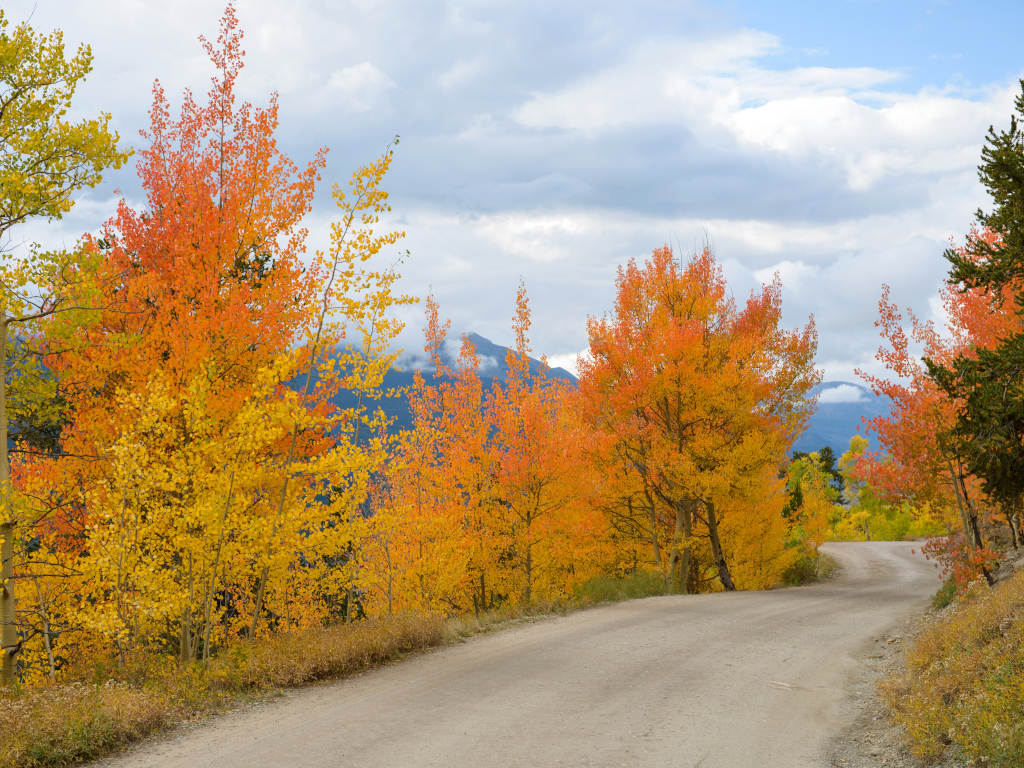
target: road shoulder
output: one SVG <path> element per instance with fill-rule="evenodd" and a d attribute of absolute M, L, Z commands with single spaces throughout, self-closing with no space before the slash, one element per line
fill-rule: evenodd
<path fill-rule="evenodd" d="M 911 617 L 896 625 L 887 632 L 873 639 L 859 649 L 857 670 L 850 681 L 843 713 L 853 721 L 831 743 L 828 755 L 830 768 L 923 768 L 926 764 L 911 753 L 902 727 L 895 723 L 890 709 L 879 693 L 878 682 L 902 667 L 906 647 L 928 623 L 935 619 L 931 612 L 924 615 Z M 941 762 L 932 764 L 929 768 L 968 768 L 967 762 L 946 756 Z"/>

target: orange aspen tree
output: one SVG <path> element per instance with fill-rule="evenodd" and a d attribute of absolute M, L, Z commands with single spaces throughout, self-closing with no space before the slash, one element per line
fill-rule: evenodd
<path fill-rule="evenodd" d="M 724 277 L 709 250 L 695 255 L 686 265 L 679 265 L 668 247 L 657 250 L 642 267 L 631 261 L 618 272 L 616 305 L 612 318 L 589 320 L 590 354 L 581 360 L 580 390 L 584 416 L 608 440 L 643 489 L 647 487 L 670 521 L 668 567 L 677 590 L 688 591 L 706 581 L 703 571 L 710 566 L 725 589 L 735 588 L 722 535 L 723 517 L 748 477 L 761 478 L 768 467 L 777 467 L 790 443 L 800 433 L 811 408 L 807 395 L 819 376 L 812 363 L 817 340 L 812 322 L 798 331 L 781 330 L 781 286 L 777 281 L 754 293 L 741 309 L 728 297 Z"/>
<path fill-rule="evenodd" d="M 478 362 L 470 347 L 466 347 L 457 372 L 450 371 L 441 354 L 450 322 L 440 323 L 437 301 L 430 295 L 426 300 L 425 348 L 432 370 L 426 375 L 417 370 L 409 395 L 413 426 L 397 438 L 397 447 L 383 477 L 382 503 L 376 505 L 371 521 L 375 550 L 380 554 L 387 543 L 386 561 L 370 562 L 378 584 L 389 584 L 385 598 L 389 610 L 414 610 L 424 612 L 457 613 L 467 609 L 463 595 L 468 592 L 469 543 L 463 514 L 469 501 L 460 497 L 452 456 L 456 442 L 461 440 L 460 449 L 466 450 L 467 429 L 456 432 L 460 409 L 480 413 L 481 387 L 477 374 Z"/>
<path fill-rule="evenodd" d="M 985 544 L 986 521 L 996 506 L 984 497 L 980 482 L 971 475 L 951 436 L 960 404 L 948 396 L 929 375 L 920 355 L 942 365 L 959 355 L 972 356 L 975 349 L 991 347 L 1017 327 L 1019 320 L 1012 310 L 1015 285 L 1006 285 L 1001 296 L 993 296 L 980 289 L 964 290 L 947 282 L 939 292 L 947 320 L 944 332 L 908 312 L 907 320 L 890 296 L 890 289 L 884 285 L 879 305 L 879 318 L 875 323 L 884 342 L 875 356 L 892 374 L 888 377 L 859 373 L 876 393 L 893 403 L 889 414 L 871 419 L 867 428 L 875 433 L 885 453 L 862 452 L 853 471 L 857 479 L 867 482 L 887 500 L 910 500 L 917 509 L 945 510 L 948 525 L 959 528 L 960 547 L 952 537 L 945 541 L 952 549 L 933 548 L 962 584 L 979 573 L 987 577 L 996 554 Z M 1019 510 L 1002 510 L 1013 538 L 1020 540 Z M 994 244 L 997 238 L 991 233 L 973 232 L 972 236 Z"/>
<path fill-rule="evenodd" d="M 530 371 L 529 346 L 530 309 L 524 284 L 519 284 L 514 321 L 515 348 L 506 355 L 507 378 L 504 385 L 496 384 L 488 400 L 487 415 L 493 431 L 491 450 L 495 463 L 495 516 L 499 522 L 499 534 L 504 542 L 502 588 L 509 598 L 528 604 L 537 599 L 564 597 L 569 573 L 584 565 L 579 556 L 580 545 L 599 534 L 579 524 L 585 510 L 576 483 L 581 451 L 579 430 L 572 430 L 570 419 L 560 417 L 567 409 L 567 385 L 546 375 L 546 370 Z"/>
<path fill-rule="evenodd" d="M 211 646 L 236 633 L 255 633 L 260 617 L 270 614 L 279 628 L 326 621 L 343 593 L 351 606 L 358 558 L 350 557 L 363 529 L 360 511 L 371 477 L 387 456 L 378 418 L 361 407 L 339 408 L 331 400 L 342 390 L 363 394 L 377 390 L 395 354 L 387 350 L 401 325 L 389 315 L 395 304 L 411 300 L 391 293 L 397 272 L 367 263 L 401 233 L 374 234 L 373 228 L 389 209 L 381 181 L 392 159 L 390 148 L 380 160 L 356 171 L 348 188 L 334 188 L 341 219 L 332 226 L 330 249 L 304 264 L 306 230 L 301 225 L 325 160 L 323 150 L 301 170 L 276 148 L 277 96 L 264 109 L 237 103 L 234 90 L 242 67 L 241 31 L 229 5 L 216 43 L 202 41 L 216 72 L 206 105 L 185 94 L 179 119 L 173 120 L 161 87 L 155 85 L 149 148 L 140 152 L 139 172 L 147 197 L 147 209 L 135 212 L 125 203 L 92 246 L 98 275 L 118 277 L 112 307 L 73 329 L 74 351 L 52 361 L 68 399 L 70 417 L 56 471 L 26 472 L 26 476 L 60 478 L 63 502 L 52 516 L 50 550 L 77 553 L 82 582 L 81 622 L 123 656 L 139 644 L 173 645 L 181 661 L 209 655 Z M 175 636 L 168 640 L 167 625 L 177 623 Z"/>

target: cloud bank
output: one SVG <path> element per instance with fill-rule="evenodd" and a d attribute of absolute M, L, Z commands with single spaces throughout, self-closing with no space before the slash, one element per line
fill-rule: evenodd
<path fill-rule="evenodd" d="M 850 379 L 856 366 L 875 371 L 875 309 L 882 282 L 890 283 L 897 300 L 927 318 L 934 314 L 929 300 L 946 269 L 940 254 L 950 238 L 966 231 L 974 209 L 987 204 L 975 171 L 987 126 L 1006 122 L 1017 82 L 1004 74 L 982 82 L 924 80 L 905 69 L 864 59 L 837 63 L 821 51 L 792 47 L 785 29 L 755 29 L 702 2 L 585 3 L 393 2 L 290 2 L 288 14 L 269 0 L 244 0 L 237 11 L 247 34 L 248 63 L 242 82 L 244 96 L 261 103 L 272 89 L 281 94 L 280 144 L 301 163 L 323 144 L 331 147 L 326 182 L 344 181 L 353 168 L 377 155 L 395 132 L 403 136 L 391 178 L 394 225 L 406 230 L 410 258 L 400 288 L 422 296 L 431 285 L 456 333 L 469 329 L 508 345 L 517 281 L 526 280 L 534 312 L 533 347 L 568 367 L 586 343 L 585 318 L 611 309 L 616 267 L 667 242 L 687 253 L 711 242 L 738 299 L 777 272 L 784 281 L 785 321 L 794 326 L 813 314 L 820 334 L 819 359 L 829 379 Z M 220 7 L 203 2 L 14 0 L 5 10 L 13 20 L 30 14 L 37 29 L 63 27 L 69 42 L 89 41 L 96 56 L 95 70 L 77 105 L 85 113 L 107 109 L 128 141 L 145 122 L 152 80 L 157 76 L 172 97 L 186 87 L 202 92 L 211 75 L 195 37 L 215 34 Z M 113 213 L 113 187 L 137 201 L 140 190 L 127 170 L 85 198 L 64 222 L 26 226 L 21 238 L 66 245 Z M 326 183 L 309 218 L 312 245 L 324 245 L 332 210 Z M 421 314 L 411 309 L 403 345 L 418 350 Z"/>

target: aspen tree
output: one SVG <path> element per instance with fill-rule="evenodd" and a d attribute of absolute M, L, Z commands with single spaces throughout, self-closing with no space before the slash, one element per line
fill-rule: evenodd
<path fill-rule="evenodd" d="M 0 239 L 6 241 L 11 229 L 33 218 L 58 219 L 71 210 L 75 192 L 98 185 L 106 168 L 119 168 L 130 154 L 117 148 L 119 136 L 109 128 L 109 113 L 75 122 L 66 118 L 77 88 L 92 69 L 92 51 L 86 44 L 66 58 L 61 30 L 46 35 L 35 32 L 26 22 L 13 27 L 0 9 Z M 62 311 L 70 311 L 76 300 L 79 264 L 75 254 L 34 252 L 26 257 L 4 251 L 0 255 L 0 393 L 0 615 L 0 684 L 10 684 L 16 676 L 16 658 L 20 645 L 15 602 L 16 569 L 21 525 L 12 489 L 8 443 L 10 436 L 9 381 L 27 370 L 26 360 L 19 361 L 17 342 L 11 337 L 15 328 Z"/>

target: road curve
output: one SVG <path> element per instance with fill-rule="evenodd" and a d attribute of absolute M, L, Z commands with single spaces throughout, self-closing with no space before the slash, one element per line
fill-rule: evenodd
<path fill-rule="evenodd" d="M 853 718 L 845 693 L 871 642 L 924 604 L 939 584 L 936 569 L 912 553 L 912 542 L 832 543 L 826 549 L 843 567 L 839 576 L 826 584 L 774 591 L 650 598 L 599 607 L 485 636 L 339 682 L 294 691 L 281 700 L 220 717 L 100 764 L 114 768 L 388 768 L 399 767 L 490 768 L 550 766 L 679 766 L 691 768 L 823 768 L 829 741 Z"/>

